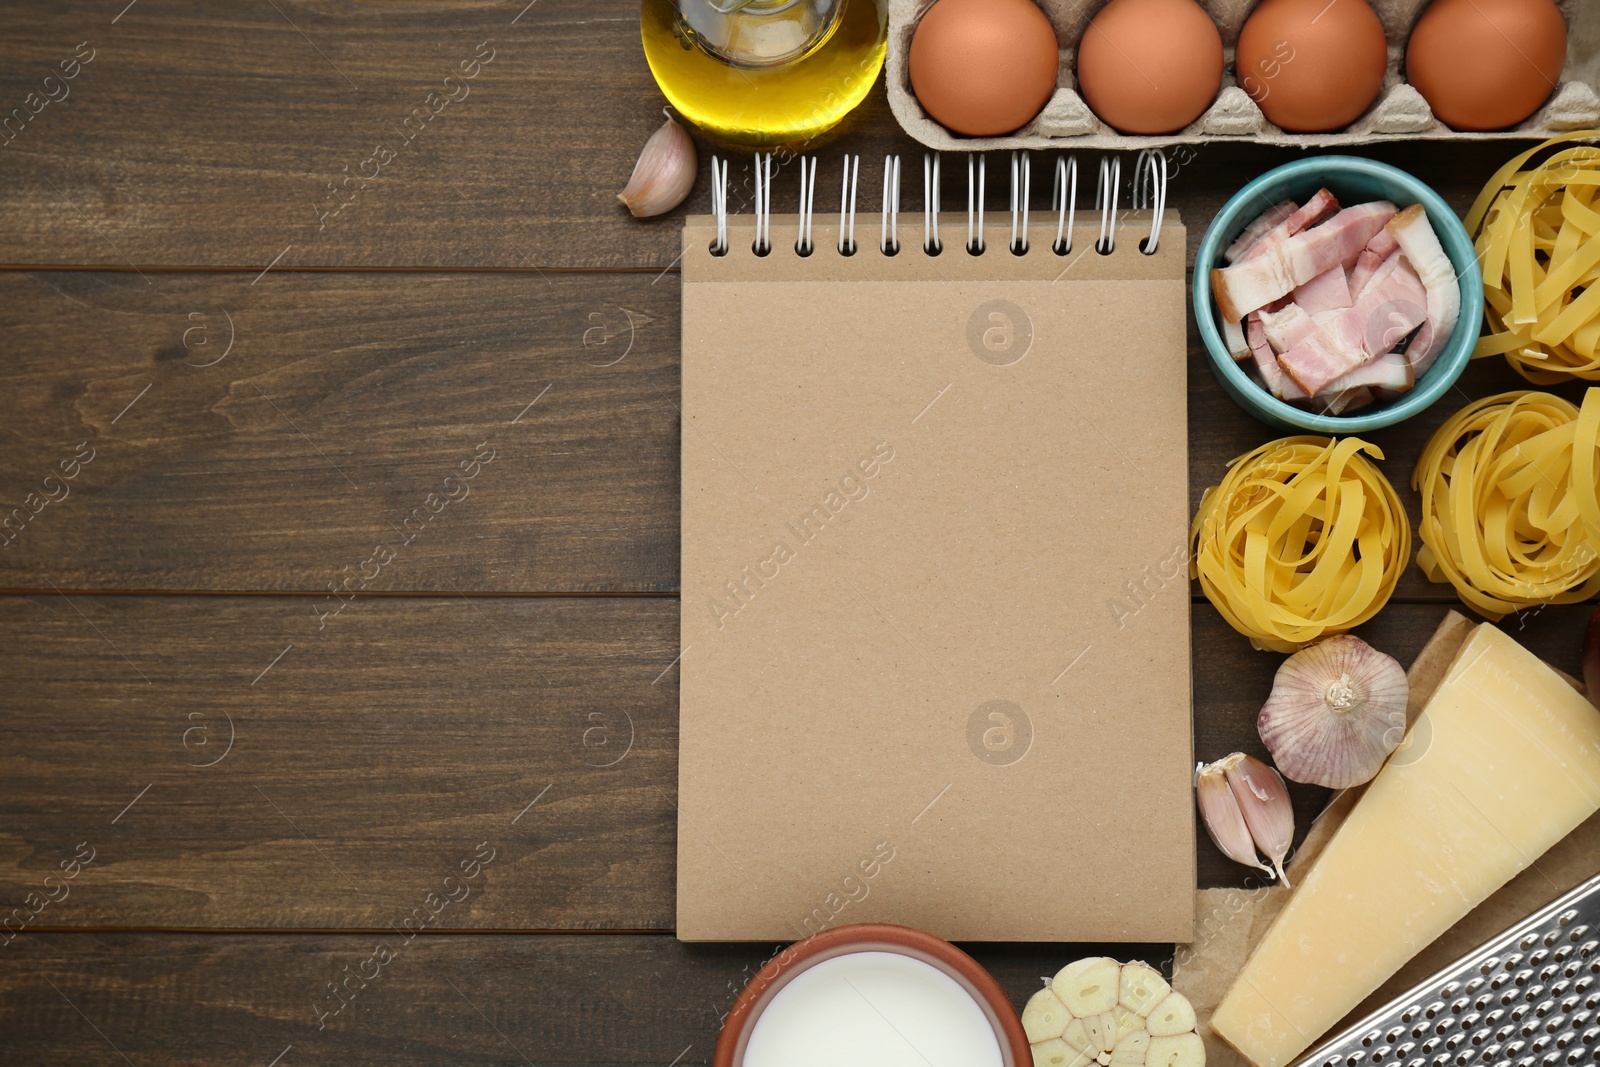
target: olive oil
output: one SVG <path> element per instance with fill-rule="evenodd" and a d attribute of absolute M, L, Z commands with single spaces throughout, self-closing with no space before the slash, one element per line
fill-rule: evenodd
<path fill-rule="evenodd" d="M 681 115 L 713 136 L 738 144 L 758 146 L 801 143 L 837 124 L 870 90 L 884 61 L 887 17 L 876 0 L 643 0 L 641 30 L 645 54 L 660 88 Z"/>

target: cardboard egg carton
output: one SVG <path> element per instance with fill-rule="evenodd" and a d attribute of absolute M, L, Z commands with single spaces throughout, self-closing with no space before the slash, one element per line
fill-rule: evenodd
<path fill-rule="evenodd" d="M 1452 130 L 1436 119 L 1421 94 L 1403 80 L 1405 48 L 1411 29 L 1430 0 L 1371 0 L 1388 36 L 1388 64 L 1383 87 L 1376 101 L 1357 121 L 1342 130 L 1322 133 L 1291 133 L 1271 124 L 1234 77 L 1234 52 L 1239 33 L 1257 0 L 1197 0 L 1219 26 L 1225 47 L 1226 70 L 1218 97 L 1196 122 L 1175 133 L 1159 136 L 1123 135 L 1097 119 L 1075 88 L 1076 46 L 1090 20 L 1110 0 L 1038 0 L 1061 44 L 1057 89 L 1041 113 L 1019 131 L 1002 137 L 976 138 L 953 134 L 922 110 L 911 89 L 907 62 L 912 34 L 922 14 L 936 0 L 889 0 L 886 78 L 891 109 L 906 132 L 927 147 L 949 151 L 1069 148 L 1118 150 L 1226 140 L 1301 147 L 1354 145 L 1397 140 L 1478 140 L 1544 137 L 1577 129 L 1600 128 L 1600 96 L 1594 88 L 1600 76 L 1600 0 L 1557 0 L 1569 28 L 1567 63 L 1560 85 L 1543 107 L 1524 123 L 1502 132 L 1464 132 Z"/>

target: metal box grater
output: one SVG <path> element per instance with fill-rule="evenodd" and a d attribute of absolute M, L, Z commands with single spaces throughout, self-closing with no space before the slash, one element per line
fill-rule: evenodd
<path fill-rule="evenodd" d="M 1503 1064 L 1509 1067 L 1553 1067 L 1600 1063 L 1600 874 L 1437 973 L 1298 1060 L 1294 1067 L 1460 1067 Z"/>

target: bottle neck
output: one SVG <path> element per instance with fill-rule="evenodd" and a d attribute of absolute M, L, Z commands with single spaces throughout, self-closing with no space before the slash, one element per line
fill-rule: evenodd
<path fill-rule="evenodd" d="M 816 49 L 831 35 L 838 21 L 843 0 L 676 0 L 680 31 L 686 43 L 692 43 L 722 61 L 735 66 L 758 68 L 772 67 L 795 62 Z"/>

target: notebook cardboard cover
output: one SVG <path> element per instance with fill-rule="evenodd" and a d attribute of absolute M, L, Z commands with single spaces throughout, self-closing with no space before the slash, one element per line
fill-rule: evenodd
<path fill-rule="evenodd" d="M 1072 253 L 1057 257 L 1037 234 L 1028 255 L 1013 256 L 992 227 L 987 254 L 970 257 L 960 246 L 965 217 L 944 220 L 945 254 L 927 257 L 909 233 L 899 256 L 877 252 L 878 226 L 858 230 L 859 253 L 839 256 L 833 226 L 816 224 L 814 255 L 795 256 L 796 218 L 773 217 L 771 255 L 752 254 L 753 220 L 731 218 L 728 255 L 711 257 L 712 219 L 688 219 L 683 262 L 683 478 L 677 935 L 684 940 L 790 940 L 847 922 L 882 921 L 916 926 L 951 940 L 1189 941 L 1195 896 L 1187 561 L 1185 232 L 1169 212 L 1156 255 L 1139 254 L 1132 222 L 1110 256 L 1093 252 L 1094 230 L 1078 228 Z"/>

